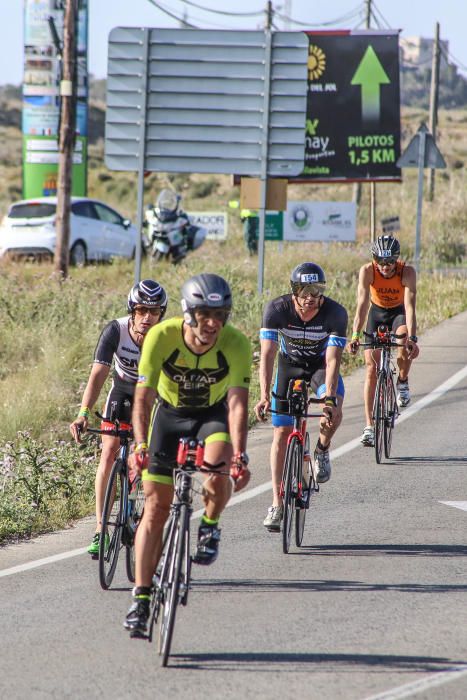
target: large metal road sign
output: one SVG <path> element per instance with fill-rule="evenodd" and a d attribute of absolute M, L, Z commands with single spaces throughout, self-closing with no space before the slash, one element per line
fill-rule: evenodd
<path fill-rule="evenodd" d="M 260 177 L 265 187 L 266 177 L 286 177 L 297 175 L 303 170 L 306 108 L 308 39 L 302 32 L 232 31 L 133 28 L 117 27 L 111 31 L 109 39 L 105 151 L 105 161 L 109 169 L 138 171 L 140 175 L 138 191 L 138 226 L 142 223 L 142 179 L 144 171 L 218 173 L 239 173 Z M 141 255 L 137 250 L 137 269 Z"/>

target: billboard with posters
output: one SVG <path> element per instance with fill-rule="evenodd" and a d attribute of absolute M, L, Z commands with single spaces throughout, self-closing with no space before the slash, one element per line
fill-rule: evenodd
<path fill-rule="evenodd" d="M 309 42 L 308 65 L 308 89 L 305 146 L 305 165 L 302 175 L 289 181 L 340 181 L 401 180 L 401 172 L 396 163 L 400 153 L 400 101 L 398 32 L 394 30 L 381 31 L 371 30 L 353 31 L 307 31 Z"/>
<path fill-rule="evenodd" d="M 60 114 L 59 88 L 61 77 L 61 64 L 52 38 L 48 18 L 53 18 L 59 38 L 63 40 L 63 24 L 65 0 L 24 0 L 24 61 L 22 125 L 23 137 L 23 197 L 29 198 L 56 194 L 58 166 L 58 150 L 57 143 Z M 77 40 L 77 73 L 76 144 L 73 160 L 72 195 L 82 196 L 87 194 L 87 149 L 88 93 L 87 51 L 88 37 L 88 0 L 79 0 L 78 7 Z"/>

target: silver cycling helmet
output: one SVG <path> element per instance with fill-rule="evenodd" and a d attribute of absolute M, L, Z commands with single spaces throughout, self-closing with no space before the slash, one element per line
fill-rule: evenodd
<path fill-rule="evenodd" d="M 223 309 L 227 312 L 230 312 L 232 305 L 232 296 L 230 288 L 227 282 L 221 277 L 215 274 L 209 273 L 204 273 L 193 277 L 184 283 L 181 292 L 182 296 L 181 303 L 185 322 L 189 325 L 195 327 L 197 324 L 194 314 L 195 308 Z M 225 323 L 228 319 L 228 314 L 226 314 Z"/>
<path fill-rule="evenodd" d="M 148 279 L 144 279 L 131 288 L 128 295 L 127 308 L 129 313 L 133 313 L 136 306 L 153 307 L 161 307 L 161 320 L 167 310 L 168 298 L 164 289 L 159 283 L 154 280 Z"/>

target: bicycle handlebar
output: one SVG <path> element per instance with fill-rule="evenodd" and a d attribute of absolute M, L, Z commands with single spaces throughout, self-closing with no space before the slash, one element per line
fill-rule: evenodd
<path fill-rule="evenodd" d="M 359 347 L 370 347 L 379 349 L 385 347 L 400 347 L 403 345 L 401 343 L 393 342 L 396 340 L 401 340 L 406 338 L 406 333 L 402 334 L 398 334 L 394 333 L 388 329 L 385 333 L 380 335 L 376 332 L 372 333 L 363 332 L 366 337 L 371 339 L 371 342 L 365 343 L 359 343 Z"/>

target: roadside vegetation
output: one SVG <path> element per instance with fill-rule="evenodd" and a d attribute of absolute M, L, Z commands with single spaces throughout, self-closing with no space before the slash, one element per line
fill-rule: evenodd
<path fill-rule="evenodd" d="M 108 320 L 126 314 L 126 297 L 134 276 L 133 263 L 123 261 L 71 270 L 69 278 L 60 284 L 53 276 L 50 263 L 4 262 L 0 264 L 0 326 L 3 334 L 0 349 L 0 387 L 3 408 L 0 429 L 0 542 L 58 528 L 92 511 L 95 464 L 98 442 L 90 438 L 82 449 L 71 444 L 67 427 L 78 411 L 99 331 Z M 269 299 L 288 290 L 289 271 L 300 261 L 311 258 L 324 268 L 328 279 L 328 294 L 346 306 L 353 321 L 358 268 L 368 259 L 369 188 L 364 185 L 358 213 L 357 242 L 342 244 L 286 244 L 266 243 L 264 292 L 261 298 L 257 293 L 257 258 L 248 256 L 244 243 L 238 213 L 229 213 L 229 233 L 227 243 L 209 241 L 178 267 L 143 259 L 143 276 L 156 278 L 169 292 L 168 316 L 178 315 L 181 282 L 202 271 L 213 271 L 226 277 L 232 285 L 234 300 L 233 322 L 249 336 L 258 357 L 258 333 L 263 305 Z M 446 171 L 437 171 L 435 202 L 424 202 L 422 226 L 422 268 L 419 276 L 417 310 L 419 336 L 427 329 L 467 308 L 465 268 L 467 205 L 464 195 L 466 190 L 467 122 L 461 111 L 442 112 L 437 142 L 449 165 Z M 186 176 L 153 174 L 147 178 L 145 202 L 153 201 L 161 188 L 170 184 L 182 193 L 185 210 L 227 210 L 228 201 L 239 197 L 228 176 Z M 377 218 L 399 214 L 402 226 L 400 237 L 404 259 L 413 259 L 416 209 L 417 171 L 407 170 L 402 184 L 377 184 Z M 90 145 L 89 192 L 133 219 L 136 205 L 135 179 L 131 174 L 108 172 L 104 166 L 102 140 Z M 0 173 L 5 184 L 0 194 L 0 215 L 20 193 L 19 132 L 11 126 L 0 127 L 7 144 L 0 160 Z M 290 199 L 349 200 L 352 196 L 352 185 L 312 186 L 290 186 Z M 405 146 L 427 115 L 418 109 L 404 112 L 403 129 Z M 345 353 L 343 371 L 346 375 L 363 361 Z M 251 407 L 258 398 L 257 367 L 253 368 Z"/>

